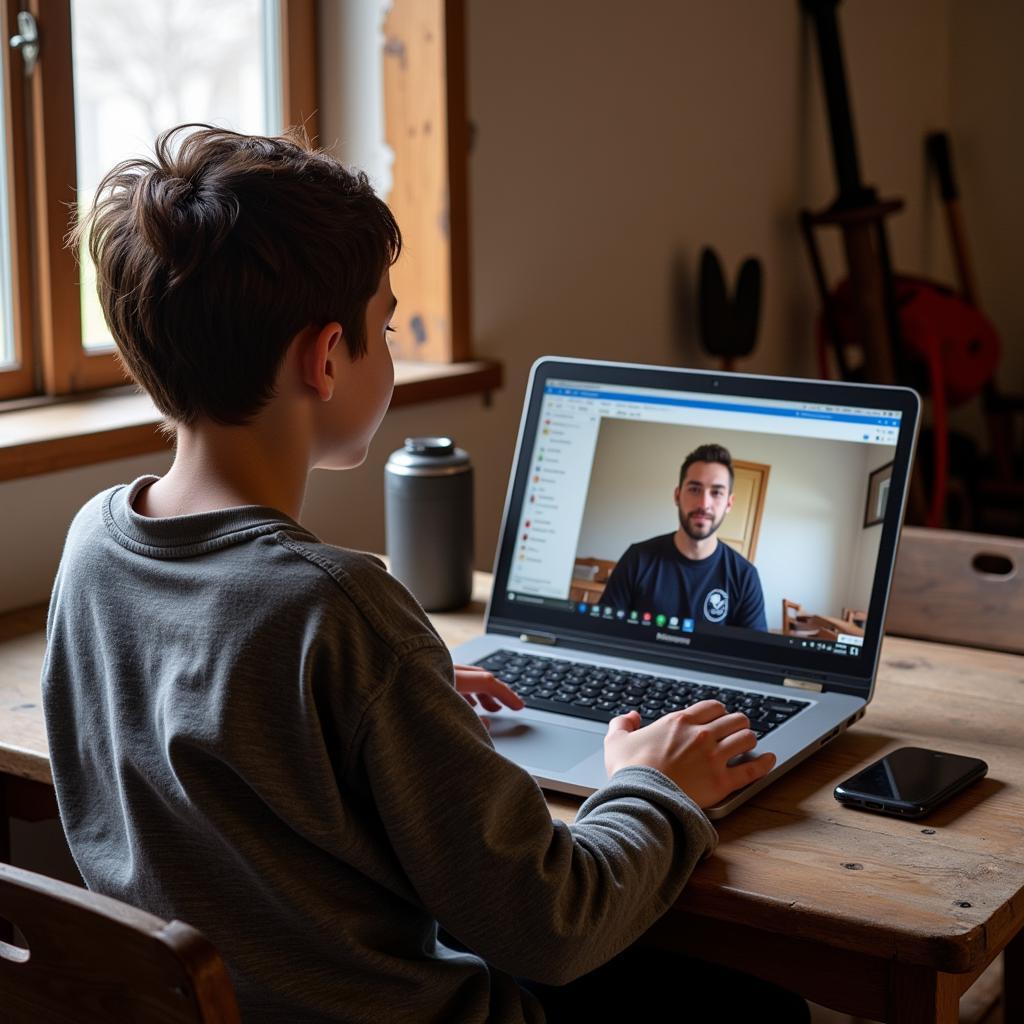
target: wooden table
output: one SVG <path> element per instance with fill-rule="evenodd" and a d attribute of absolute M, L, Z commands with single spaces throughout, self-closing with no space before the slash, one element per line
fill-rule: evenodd
<path fill-rule="evenodd" d="M 678 904 L 650 932 L 646 940 L 770 978 L 825 1006 L 874 1019 L 901 1022 L 956 1022 L 958 998 L 1005 948 L 1005 1022 L 1024 1020 L 1024 657 L 887 637 L 875 699 L 861 723 L 717 825 L 722 839 L 715 856 L 698 867 Z M 29 611 L 0 622 L 0 771 L 9 813 L 28 816 L 54 812 L 38 682 L 43 650 L 41 611 Z M 842 808 L 831 796 L 834 785 L 884 753 L 903 745 L 918 745 L 981 757 L 989 763 L 989 776 L 927 818 L 913 823 Z M 473 604 L 461 613 L 432 616 L 446 641 L 453 646 L 480 631 L 490 576 L 478 573 Z M 576 799 L 549 793 L 553 815 L 571 822 L 580 803 Z"/>
<path fill-rule="evenodd" d="M 834 616 L 817 613 L 809 613 L 806 617 L 812 624 L 819 625 L 835 630 L 839 634 L 843 633 L 855 636 L 864 636 L 864 628 L 851 621 Z"/>

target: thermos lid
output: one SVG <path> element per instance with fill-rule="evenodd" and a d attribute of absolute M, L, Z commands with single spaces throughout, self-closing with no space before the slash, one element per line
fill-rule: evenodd
<path fill-rule="evenodd" d="M 445 436 L 424 436 L 406 438 L 404 447 L 391 453 L 386 466 L 386 471 L 400 475 L 421 476 L 446 475 L 470 471 L 470 459 L 467 453 L 456 446 L 452 438 Z"/>

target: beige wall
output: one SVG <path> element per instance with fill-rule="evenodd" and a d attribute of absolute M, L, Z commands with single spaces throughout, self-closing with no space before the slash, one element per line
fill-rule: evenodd
<path fill-rule="evenodd" d="M 1000 330 L 1004 354 L 999 380 L 1004 388 L 1024 392 L 1024 305 L 1020 280 L 1021 242 L 1024 237 L 1024 204 L 1021 186 L 1024 175 L 1024 68 L 1021 52 L 1024 41 L 1024 5 L 1016 0 L 953 0 L 951 24 L 951 105 L 949 121 L 967 231 L 982 307 Z"/>
<path fill-rule="evenodd" d="M 471 0 L 468 6 L 468 87 L 477 140 L 470 162 L 473 312 L 477 352 L 505 362 L 508 383 L 489 409 L 476 397 L 397 411 L 385 424 L 364 467 L 351 473 L 313 476 L 304 518 L 328 540 L 378 551 L 384 544 L 381 466 L 405 434 L 450 431 L 473 455 L 477 470 L 477 564 L 490 566 L 529 364 L 541 353 L 556 353 L 696 366 L 711 365 L 698 347 L 694 326 L 694 269 L 701 246 L 713 243 L 732 276 L 743 257 L 756 253 L 766 268 L 760 347 L 741 369 L 810 375 L 814 366 L 809 338 L 815 302 L 794 216 L 801 206 L 824 206 L 834 195 L 815 51 L 795 0 L 646 0 L 634 5 L 586 0 L 523 0 L 518 4 Z M 892 243 L 898 268 L 948 276 L 949 263 L 936 197 L 927 185 L 921 141 L 925 131 L 950 124 L 950 84 L 965 81 L 965 97 L 952 106 L 958 122 L 977 133 L 962 160 L 973 245 L 980 254 L 1005 223 L 1018 223 L 1023 200 L 1015 187 L 999 199 L 976 192 L 975 183 L 994 186 L 1021 165 L 1018 139 L 1008 142 L 1009 108 L 986 109 L 990 49 L 1005 70 L 1020 28 L 1018 5 L 945 0 L 858 0 L 840 5 L 865 180 L 907 200 L 907 210 L 892 221 Z M 45 597 L 69 515 L 91 492 L 167 461 L 158 456 L 0 485 L 0 513 L 7 528 L 0 543 L 0 610 Z M 355 134 L 343 124 L 341 63 L 325 33 L 323 136 L 349 148 Z M 1012 274 L 1013 261 L 988 254 L 978 259 L 985 299 L 1002 302 L 994 266 Z M 671 280 L 675 262 L 682 268 L 682 330 L 676 332 Z M 1007 288 L 1004 315 L 1020 317 L 1020 300 Z M 332 14 L 324 33 L 339 31 Z"/>
<path fill-rule="evenodd" d="M 116 483 L 128 481 L 146 473 L 163 473 L 170 465 L 170 455 L 154 454 L 0 483 L 0 515 L 4 529 L 0 533 L 0 611 L 37 604 L 48 599 L 67 529 L 73 516 L 83 504 L 97 492 Z"/>

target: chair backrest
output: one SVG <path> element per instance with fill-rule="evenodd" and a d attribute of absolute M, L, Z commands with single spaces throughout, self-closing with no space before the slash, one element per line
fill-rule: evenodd
<path fill-rule="evenodd" d="M 867 617 L 867 609 L 855 609 L 843 607 L 841 618 L 862 630 L 864 629 Z"/>
<path fill-rule="evenodd" d="M 14 1022 L 74 1022 L 80 1024 L 91 1022 L 145 1022 L 149 1024 L 240 1024 L 239 1012 L 228 973 L 217 951 L 198 931 L 179 921 L 167 922 L 112 899 L 27 871 L 0 863 L 0 916 L 14 924 L 25 937 L 25 947 L 0 941 L 0 1018 Z"/>
<path fill-rule="evenodd" d="M 596 582 L 601 582 L 606 581 L 617 564 L 617 561 L 590 557 L 583 557 L 575 559 L 574 572 L 577 567 L 584 570 L 591 570 L 593 574 L 592 580 Z M 584 578 L 581 574 L 580 578 Z"/>
<path fill-rule="evenodd" d="M 782 631 L 785 636 L 793 632 L 795 623 L 802 610 L 801 604 L 782 598 Z"/>
<path fill-rule="evenodd" d="M 1019 539 L 907 526 L 902 532 L 886 623 L 886 633 L 1024 654 L 1024 541 Z"/>

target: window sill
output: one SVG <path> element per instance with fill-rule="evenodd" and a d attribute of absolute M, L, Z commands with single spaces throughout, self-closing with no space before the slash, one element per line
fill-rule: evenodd
<path fill-rule="evenodd" d="M 128 387 L 120 387 L 69 400 L 27 401 L 0 405 L 0 481 L 52 472 L 170 448 L 169 442 L 158 432 L 161 417 L 148 397 Z M 449 364 L 396 362 L 396 382 L 391 408 L 473 394 L 488 394 L 502 385 L 502 365 L 493 362 L 475 361 Z"/>

